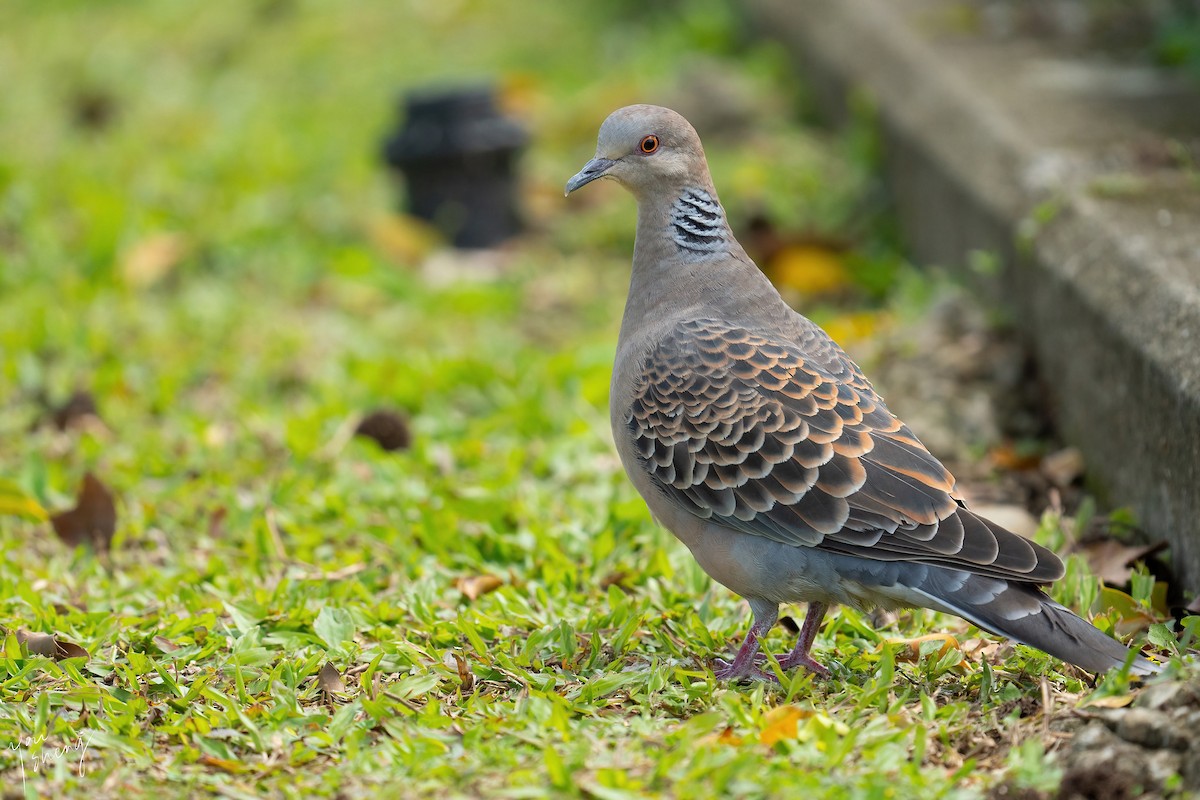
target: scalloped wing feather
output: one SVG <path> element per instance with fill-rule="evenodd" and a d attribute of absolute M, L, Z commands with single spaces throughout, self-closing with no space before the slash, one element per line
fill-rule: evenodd
<path fill-rule="evenodd" d="M 1063 564 L 1053 553 L 969 512 L 954 498 L 954 477 L 886 407 L 856 365 L 821 329 L 808 322 L 795 343 L 769 338 L 717 320 L 703 319 L 681 323 L 647 356 L 626 421 L 642 466 L 670 499 L 701 518 L 712 518 L 736 529 L 792 545 L 817 547 L 840 553 L 886 561 L 912 561 L 969 570 L 977 574 L 1044 584 L 1063 576 Z"/>

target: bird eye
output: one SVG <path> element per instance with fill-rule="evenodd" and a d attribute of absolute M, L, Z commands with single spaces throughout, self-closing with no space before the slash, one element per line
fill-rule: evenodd
<path fill-rule="evenodd" d="M 659 147 L 659 140 L 657 136 L 653 135 L 646 135 L 641 141 L 639 146 L 640 150 L 643 154 L 650 154 L 656 152 Z"/>

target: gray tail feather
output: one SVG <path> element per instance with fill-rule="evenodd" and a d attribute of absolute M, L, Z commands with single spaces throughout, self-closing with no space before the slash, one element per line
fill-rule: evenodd
<path fill-rule="evenodd" d="M 961 616 L 982 629 L 1035 648 L 1094 673 L 1101 673 L 1131 661 L 1130 673 L 1143 676 L 1158 673 L 1159 666 L 1127 648 L 1052 599 L 1036 587 L 1029 584 L 972 576 L 964 582 L 955 579 L 964 573 L 944 572 L 941 577 L 952 580 L 925 580 L 922 586 L 912 588 L 949 612 Z M 979 581 L 986 582 L 985 588 L 976 585 Z M 980 598 L 981 588 L 987 599 Z"/>

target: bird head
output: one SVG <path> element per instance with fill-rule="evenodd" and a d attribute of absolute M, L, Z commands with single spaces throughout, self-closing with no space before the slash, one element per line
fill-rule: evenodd
<path fill-rule="evenodd" d="M 639 199 L 655 193 L 670 193 L 699 181 L 709 185 L 707 164 L 699 137 L 691 125 L 681 115 L 667 108 L 649 105 L 632 105 L 613 112 L 603 123 L 599 132 L 596 156 L 566 183 L 566 195 L 599 178 L 611 178 L 621 184 Z"/>

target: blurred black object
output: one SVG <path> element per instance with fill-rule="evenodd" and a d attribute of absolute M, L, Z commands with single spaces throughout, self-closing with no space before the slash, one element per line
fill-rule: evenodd
<path fill-rule="evenodd" d="M 484 248 L 502 241 L 521 231 L 521 218 L 517 208 L 515 161 L 529 138 L 519 123 L 502 115 L 496 107 L 494 92 L 491 88 L 469 88 L 444 91 L 412 93 L 404 99 L 404 125 L 384 142 L 384 161 L 404 175 L 407 183 L 407 213 L 434 223 L 457 248 Z"/>

